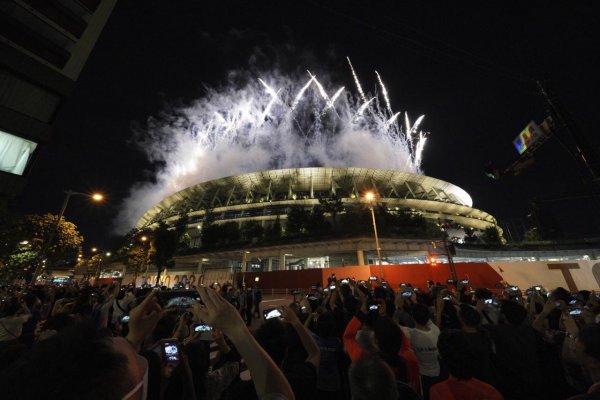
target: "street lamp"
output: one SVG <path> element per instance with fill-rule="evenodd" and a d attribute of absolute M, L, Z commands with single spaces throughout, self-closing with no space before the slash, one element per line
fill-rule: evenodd
<path fill-rule="evenodd" d="M 43 246 L 39 256 L 38 255 L 39 260 L 44 260 L 49 247 L 51 244 L 58 229 L 61 219 L 62 219 L 71 196 L 77 195 L 87 197 L 94 201 L 99 202 L 103 200 L 104 196 L 99 193 L 95 193 L 89 194 L 87 193 L 77 192 L 70 190 L 65 190 L 65 197 L 60 211 L 52 230 L 50 230 L 49 235 Z M 38 275 L 43 272 L 44 265 L 43 265 L 38 261 L 36 268 L 32 277 L 31 284 L 35 284 L 35 281 Z"/>
<path fill-rule="evenodd" d="M 374 193 L 369 191 L 370 192 L 365 193 L 365 198 L 369 204 L 369 208 L 371 213 L 375 239 L 376 244 L 376 248 L 379 266 L 379 274 L 381 279 L 385 278 L 384 277 L 382 265 L 381 252 L 378 235 L 375 216 L 374 211 L 373 203 L 376 197 Z"/>

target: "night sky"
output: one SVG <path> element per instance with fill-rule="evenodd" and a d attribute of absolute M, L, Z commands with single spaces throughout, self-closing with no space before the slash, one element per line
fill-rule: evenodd
<path fill-rule="evenodd" d="M 580 170 L 554 139 L 545 143 L 536 156 L 536 163 L 519 177 L 507 176 L 496 182 L 484 176 L 483 170 L 490 161 L 502 169 L 518 157 L 511 141 L 530 120 L 542 121 L 546 114 L 546 106 L 533 79 L 547 79 L 594 146 L 598 146 L 598 108 L 600 29 L 600 11 L 576 1 L 562 7 L 541 2 L 539 8 L 517 1 L 513 6 L 480 4 L 469 9 L 449 4 L 398 5 L 394 2 L 339 1 L 335 2 L 203 2 L 195 0 L 127 2 L 119 1 L 77 83 L 75 93 L 60 111 L 53 140 L 42 149 L 31 171 L 19 205 L 22 212 L 59 212 L 64 189 L 105 192 L 109 200 L 101 206 L 91 204 L 83 198 L 72 198 L 65 217 L 78 225 L 86 240 L 85 247 L 108 248 L 116 243 L 111 222 L 133 182 L 152 178 L 153 167 L 132 142 L 132 123 L 142 123 L 169 104 L 191 101 L 205 93 L 205 87 L 225 83 L 228 70 L 303 69 L 329 72 L 335 82 L 355 90 L 345 59 L 349 55 L 365 87 L 371 91 L 375 84 L 373 72 L 376 68 L 385 80 L 395 110 L 408 110 L 411 116 L 426 114 L 423 129 L 430 132 L 424 155 L 423 169 L 427 175 L 452 182 L 466 190 L 474 199 L 474 206 L 492 214 L 500 221 L 525 218 L 531 198 L 543 198 L 569 238 L 597 236 L 598 212 L 589 199 L 562 200 L 585 194 Z"/>

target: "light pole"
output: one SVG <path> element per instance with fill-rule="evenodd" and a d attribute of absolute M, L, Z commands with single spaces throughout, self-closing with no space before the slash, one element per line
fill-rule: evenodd
<path fill-rule="evenodd" d="M 43 246 L 39 256 L 35 271 L 32 277 L 31 284 L 35 284 L 36 279 L 43 271 L 45 267 L 41 261 L 45 259 L 46 254 L 51 244 L 58 229 L 61 219 L 62 219 L 71 196 L 78 195 L 84 196 L 89 198 L 96 202 L 101 202 L 104 198 L 103 194 L 97 193 L 89 194 L 87 193 L 77 192 L 70 190 L 65 190 L 65 197 L 61 209 L 54 225 L 52 229 L 50 230 L 49 235 Z"/>
<path fill-rule="evenodd" d="M 379 274 L 381 279 L 385 278 L 384 277 L 382 265 L 381 252 L 378 235 L 375 216 L 374 211 L 373 202 L 375 199 L 375 194 L 372 192 L 366 192 L 365 197 L 369 204 L 369 208 L 371 213 L 375 239 L 376 244 L 376 248 L 379 266 Z"/>

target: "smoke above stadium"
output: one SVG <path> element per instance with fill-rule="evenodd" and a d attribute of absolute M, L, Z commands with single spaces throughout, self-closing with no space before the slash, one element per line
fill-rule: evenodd
<path fill-rule="evenodd" d="M 376 85 L 374 94 L 366 93 L 348 58 L 349 69 L 356 87 L 356 93 L 331 83 L 328 76 L 314 74 L 309 70 L 289 76 L 276 72 L 252 76 L 242 73 L 232 73 L 227 85 L 217 89 L 208 88 L 205 96 L 186 105 L 162 111 L 158 116 L 148 118 L 146 125 L 135 129 L 136 142 L 140 148 L 157 167 L 154 180 L 134 185 L 117 218 L 117 230 L 121 232 L 130 229 L 144 212 L 166 197 L 188 187 L 205 181 L 238 174 L 272 169 L 302 167 L 357 167 L 389 169 L 421 174 L 421 164 L 426 135 L 420 128 L 424 116 L 419 116 L 413 122 L 406 111 L 395 111 L 390 102 L 387 89 L 379 74 L 375 71 Z"/>

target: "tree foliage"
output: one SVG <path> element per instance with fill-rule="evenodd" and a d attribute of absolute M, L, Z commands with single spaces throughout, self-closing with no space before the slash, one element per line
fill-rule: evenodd
<path fill-rule="evenodd" d="M 3 213 L 0 217 L 0 271 L 1 279 L 9 281 L 19 276 L 27 275 L 26 279 L 33 271 L 35 263 L 41 262 L 40 258 L 44 245 L 51 237 L 52 230 L 57 228 L 45 255 L 47 268 L 72 262 L 80 251 L 84 239 L 77 229 L 76 225 L 62 218 L 57 227 L 56 223 L 58 216 L 52 214 L 38 215 L 23 215 Z"/>

